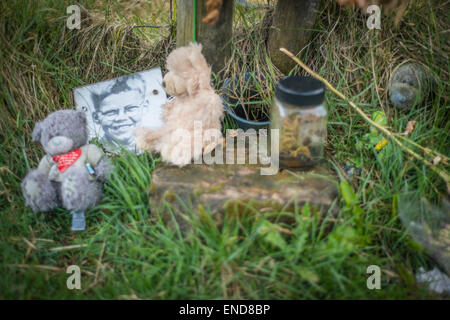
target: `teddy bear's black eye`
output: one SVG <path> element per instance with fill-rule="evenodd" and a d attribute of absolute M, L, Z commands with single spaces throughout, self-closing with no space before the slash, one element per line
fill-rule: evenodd
<path fill-rule="evenodd" d="M 413 86 L 415 86 L 415 82 L 413 80 L 403 79 L 402 82 L 403 84 L 407 84 L 407 85 L 415 87 Z"/>

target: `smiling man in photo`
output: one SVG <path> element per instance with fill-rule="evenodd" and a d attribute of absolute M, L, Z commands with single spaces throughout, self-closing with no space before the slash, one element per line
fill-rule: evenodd
<path fill-rule="evenodd" d="M 94 108 L 93 117 L 93 121 L 102 127 L 104 134 L 102 139 L 113 147 L 121 146 L 130 151 L 135 150 L 135 137 L 132 131 L 139 126 L 148 105 L 148 101 L 145 96 L 146 90 L 146 85 L 144 80 L 138 73 L 124 78 L 119 78 L 108 87 L 100 92 L 92 93 L 91 95 Z"/>

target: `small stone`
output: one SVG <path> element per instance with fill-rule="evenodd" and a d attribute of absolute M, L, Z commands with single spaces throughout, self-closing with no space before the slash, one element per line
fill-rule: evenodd
<path fill-rule="evenodd" d="M 450 278 L 444 273 L 443 273 L 438 269 L 436 267 L 431 270 L 427 272 L 421 266 L 416 274 L 416 281 L 419 283 L 424 284 L 428 286 L 429 290 L 435 292 L 439 294 L 445 293 L 450 294 Z"/>
<path fill-rule="evenodd" d="M 423 66 L 417 63 L 406 63 L 400 65 L 393 71 L 389 85 L 389 97 L 392 104 L 399 109 L 412 107 L 415 103 L 420 104 L 428 95 L 432 86 L 432 79 L 429 71 Z"/>

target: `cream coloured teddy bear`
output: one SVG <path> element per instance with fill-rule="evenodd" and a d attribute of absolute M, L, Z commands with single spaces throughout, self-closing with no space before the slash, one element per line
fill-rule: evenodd
<path fill-rule="evenodd" d="M 164 161 L 181 167 L 190 163 L 191 161 L 211 152 L 222 141 L 221 124 L 224 114 L 221 98 L 214 91 L 210 84 L 211 70 L 201 52 L 202 48 L 201 44 L 190 44 L 189 46 L 176 49 L 167 57 L 167 66 L 168 72 L 164 78 L 163 85 L 167 93 L 174 98 L 163 106 L 163 126 L 155 131 L 145 128 L 140 128 L 135 131 L 136 139 L 136 144 L 140 149 L 159 152 Z"/>

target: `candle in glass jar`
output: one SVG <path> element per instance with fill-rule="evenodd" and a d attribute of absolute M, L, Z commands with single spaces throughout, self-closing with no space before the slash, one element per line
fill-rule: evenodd
<path fill-rule="evenodd" d="M 327 110 L 324 102 L 325 92 L 324 84 L 320 81 L 310 77 L 291 76 L 283 78 L 278 82 L 271 112 L 271 129 L 279 129 L 279 152 L 280 166 L 287 168 L 310 167 L 314 165 L 323 158 L 327 131 Z"/>

